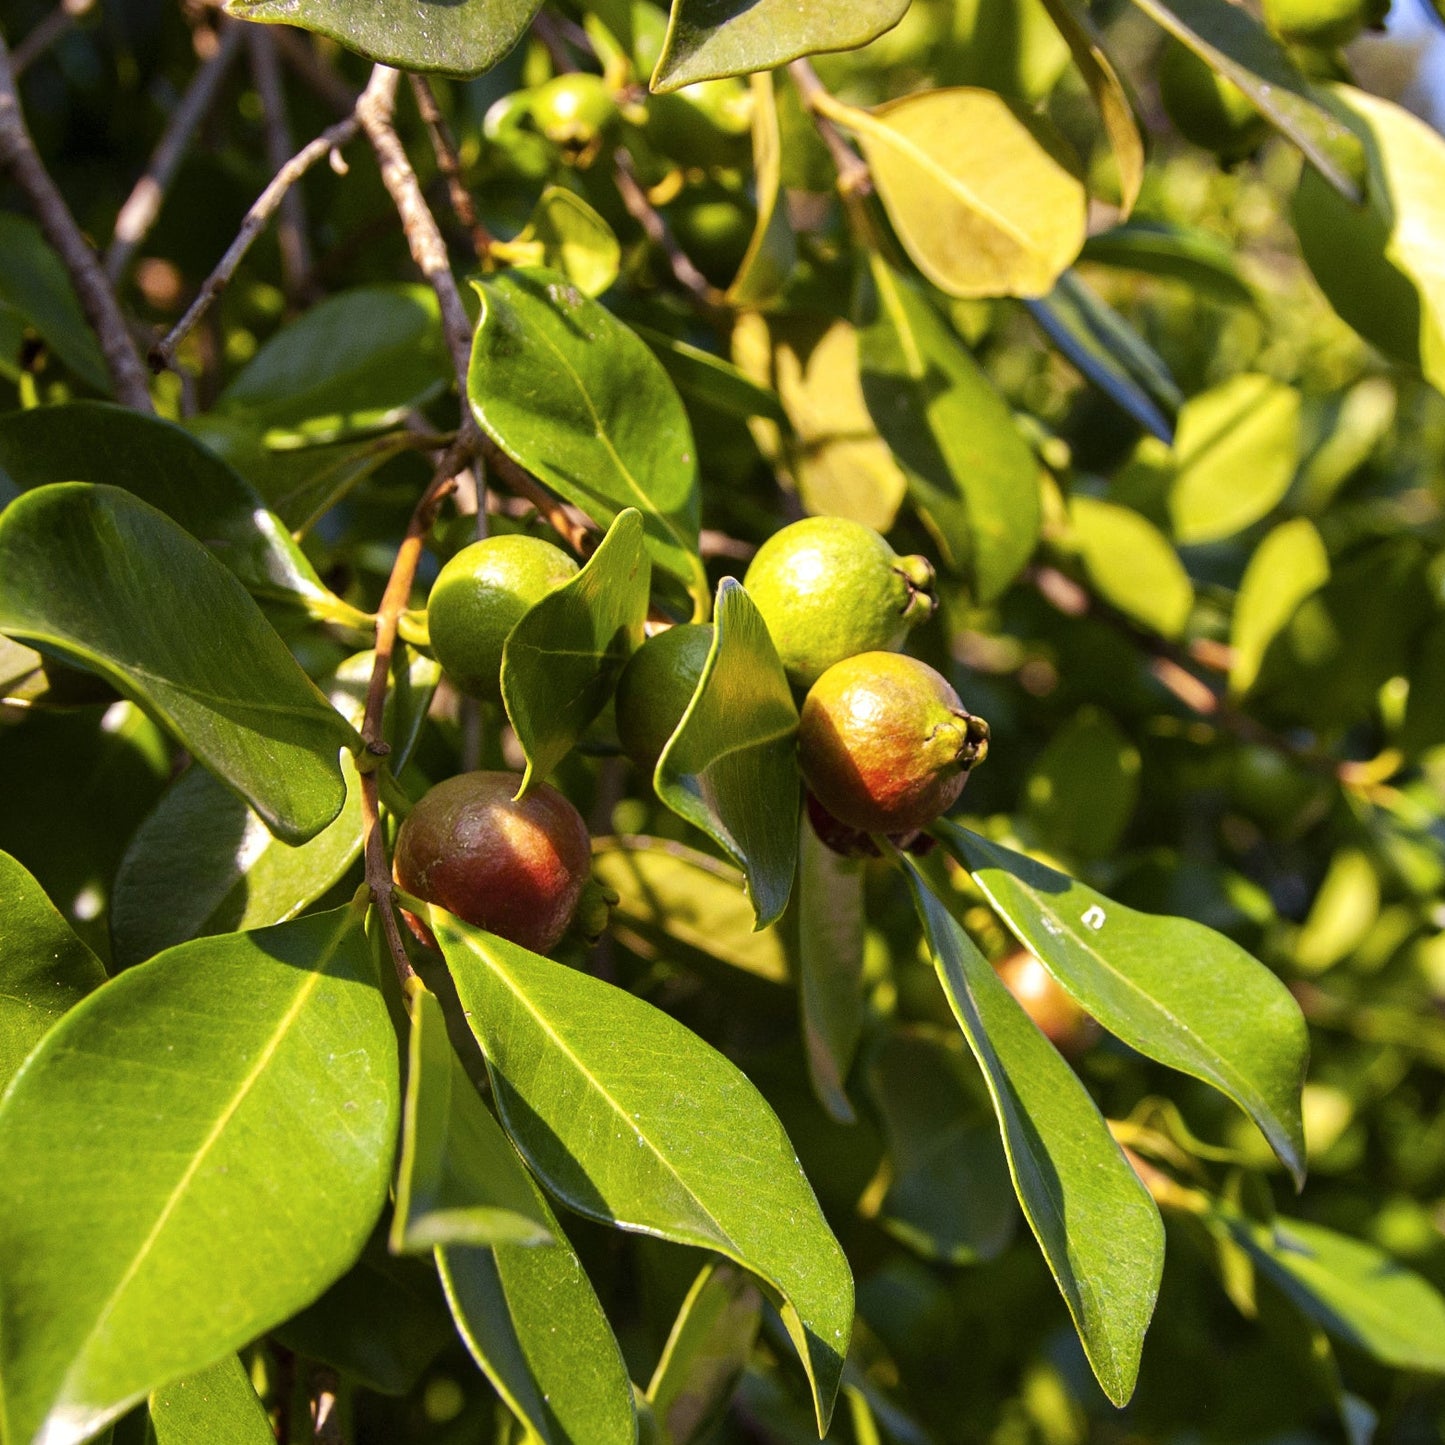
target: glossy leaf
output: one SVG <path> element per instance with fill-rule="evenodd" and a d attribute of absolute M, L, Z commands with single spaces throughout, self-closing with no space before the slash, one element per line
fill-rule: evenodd
<path fill-rule="evenodd" d="M 599 840 L 593 855 L 593 875 L 619 895 L 612 916 L 612 928 L 631 947 L 678 962 L 694 952 L 775 985 L 790 982 L 788 956 L 776 929 L 755 930 L 755 917 L 744 890 L 744 874 L 714 858 L 668 840 L 640 836 Z"/>
<path fill-rule="evenodd" d="M 1294 143 L 1328 183 L 1346 199 L 1357 204 L 1365 197 L 1367 181 L 1365 155 L 1357 137 L 1324 105 L 1279 42 L 1249 12 L 1227 0 L 1133 0 L 1143 12 L 1241 90 L 1273 126 Z"/>
<path fill-rule="evenodd" d="M 31 1050 L 58 1019 L 105 980 L 105 971 L 99 960 L 75 934 L 30 873 L 10 855 L 0 851 L 0 1093 Z"/>
<path fill-rule="evenodd" d="M 763 1297 L 746 1274 L 726 1262 L 712 1261 L 698 1274 L 681 1307 L 646 1392 L 663 1445 L 688 1445 L 705 1437 L 726 1411 L 751 1354 L 761 1324 Z"/>
<path fill-rule="evenodd" d="M 719 588 L 712 645 L 690 705 L 658 761 L 654 781 L 658 796 L 679 816 L 709 834 L 743 870 L 759 928 L 779 918 L 791 892 L 796 862 L 801 787 L 793 750 L 799 716 L 777 652 L 760 614 L 739 582 L 726 577 Z"/>
<path fill-rule="evenodd" d="M 347 793 L 345 805 L 332 823 L 307 842 L 294 847 L 270 834 L 261 818 L 203 768 L 191 767 L 174 781 L 131 838 L 116 874 L 110 909 L 112 951 L 122 968 L 193 937 L 269 926 L 293 918 L 343 878 L 360 853 L 363 835 L 359 777 L 350 754 L 342 753 L 341 767 Z M 384 714 L 383 731 L 391 746 L 388 764 L 398 773 L 409 756 L 441 672 L 437 663 L 401 645 L 394 655 L 391 689 Z M 367 651 L 347 660 L 325 686 L 342 717 L 359 726 L 375 654 Z"/>
<path fill-rule="evenodd" d="M 8 1440 L 82 1441 L 154 1388 L 196 1371 L 285 1319 L 335 1280 L 355 1259 L 385 1199 L 398 1107 L 395 1044 L 386 1008 L 374 983 L 357 912 L 351 907 L 251 934 L 234 934 L 181 946 L 110 981 L 65 1017 L 27 1062 L 0 1106 L 0 1354 L 6 1386 L 3 1408 Z"/>
<path fill-rule="evenodd" d="M 1279 524 L 1260 543 L 1247 566 L 1237 594 L 1231 629 L 1232 657 L 1229 676 L 1231 692 L 1245 694 L 1253 684 L 1269 646 L 1289 622 L 1301 603 L 1326 583 L 1331 572 L 1327 550 L 1316 528 L 1307 518 L 1295 518 Z"/>
<path fill-rule="evenodd" d="M 1023 787 L 1024 814 L 1029 831 L 1045 849 L 1074 860 L 1089 861 L 1110 857 L 1117 848 L 1137 804 L 1140 781 L 1140 752 L 1107 715 L 1090 707 L 1081 711 L 1054 735 L 1029 772 Z"/>
<path fill-rule="evenodd" d="M 1088 237 L 1081 253 L 1081 260 L 1177 282 L 1198 293 L 1227 304 L 1257 308 L 1258 297 L 1239 269 L 1236 252 L 1211 233 L 1200 229 L 1191 229 L 1155 220 L 1135 220 Z"/>
<path fill-rule="evenodd" d="M 521 39 L 539 7 L 540 0 L 392 0 L 370 0 L 360 7 L 347 0 L 227 0 L 227 9 L 239 19 L 295 25 L 334 39 L 372 60 L 403 69 L 461 75 L 479 75 L 500 61 Z"/>
<path fill-rule="evenodd" d="M 107 403 L 83 401 L 10 413 L 0 418 L 0 472 L 22 492 L 53 483 L 73 481 L 102 483 L 125 489 L 159 509 L 205 545 L 254 592 L 280 597 L 297 596 L 322 604 L 336 603 L 283 525 L 239 475 L 183 429 L 161 419 Z"/>
<path fill-rule="evenodd" d="M 781 184 L 782 145 L 772 73 L 764 70 L 749 77 L 753 103 L 752 132 L 754 195 L 757 211 L 753 233 L 736 275 L 726 294 L 729 304 L 740 309 L 763 306 L 777 298 L 797 262 L 797 239 L 789 222 Z"/>
<path fill-rule="evenodd" d="M 524 614 L 507 637 L 503 653 L 501 685 L 507 712 L 528 763 L 519 796 L 550 774 L 569 752 L 610 699 L 623 666 L 642 640 L 649 599 L 650 572 L 641 513 L 630 507 L 621 512 L 591 558 L 576 576 L 544 597 Z"/>
<path fill-rule="evenodd" d="M 743 419 L 762 416 L 781 423 L 787 419 L 779 399 L 769 386 L 760 385 L 737 366 L 711 352 L 641 324 L 634 324 L 632 329 L 649 345 L 680 393 L 727 415 Z"/>
<path fill-rule="evenodd" d="M 1300 395 L 1294 388 L 1257 374 L 1243 374 L 1190 399 L 1180 411 L 1174 446 L 1174 472 L 1167 503 L 1174 537 L 1183 544 L 1208 542 L 1231 536 L 1265 516 L 1282 499 L 1294 476 L 1300 452 Z"/>
<path fill-rule="evenodd" d="M 864 1019 L 863 976 L 865 930 L 863 861 L 845 858 L 827 848 L 805 820 L 800 830 L 796 915 L 800 1014 L 806 1062 L 815 1094 L 834 1121 L 850 1125 L 857 1119 L 844 1087 L 862 1035 Z"/>
<path fill-rule="evenodd" d="M 256 810 L 272 833 L 294 844 L 312 837 L 336 817 L 346 798 L 337 752 L 356 743 L 357 733 L 326 703 L 241 585 L 207 550 L 163 514 L 119 489 L 67 482 L 27 493 L 0 514 L 0 629 L 88 667 L 163 720 L 192 753 Z M 205 629 L 190 628 L 195 617 L 206 618 Z"/>
<path fill-rule="evenodd" d="M 1445 140 L 1430 125 L 1389 101 L 1346 86 L 1334 86 L 1326 101 L 1332 114 L 1362 143 L 1368 166 L 1368 199 L 1363 207 L 1348 205 L 1310 174 L 1303 175 L 1294 203 L 1294 218 L 1304 258 L 1333 307 L 1359 333 L 1390 356 L 1420 370 L 1437 389 L 1445 389 L 1445 285 L 1440 266 L 1441 197 L 1445 192 Z"/>
<path fill-rule="evenodd" d="M 832 104 L 828 116 L 857 134 L 882 201 L 909 256 L 926 278 L 947 294 L 960 297 L 1045 295 L 1076 257 L 1084 240 L 1086 197 L 1077 157 L 1051 123 L 1021 104 L 982 89 L 948 88 L 923 92 L 886 103 L 869 112 Z"/>
<path fill-rule="evenodd" d="M 547 1244 L 552 1237 L 520 1160 L 468 1077 L 449 1040 L 445 1016 L 435 995 L 420 985 L 410 994 L 411 1030 L 395 1202 L 390 1242 L 395 1253 L 428 1251 L 439 1245 Z"/>
<path fill-rule="evenodd" d="M 706 578 L 697 554 L 699 515 L 696 448 L 683 406 L 657 359 L 636 335 L 562 277 L 542 269 L 525 268 L 477 283 L 483 314 L 475 337 L 468 382 L 469 399 L 477 421 L 500 447 L 560 495 L 606 525 L 628 506 L 641 511 L 651 560 L 686 585 L 698 613 L 705 605 Z M 548 397 L 545 410 L 535 405 L 539 394 Z"/>
<path fill-rule="evenodd" d="M 1134 510 L 1082 494 L 1069 499 L 1069 514 L 1075 541 L 1091 584 L 1106 602 L 1169 639 L 1181 635 L 1187 623 L 1194 604 L 1194 588 L 1175 550 L 1154 525 Z"/>
<path fill-rule="evenodd" d="M 1427 1280 L 1407 1269 L 1377 1247 L 1306 1221 L 1276 1217 L 1270 1225 L 1257 1222 L 1218 1201 L 1214 1211 L 1231 1235 L 1305 1314 L 1322 1325 L 1329 1334 L 1391 1367 L 1445 1375 L 1445 1300 Z"/>
<path fill-rule="evenodd" d="M 887 1139 L 891 1177 L 875 1214 L 882 1228 L 925 1257 L 960 1266 L 998 1257 L 1014 1239 L 1018 1211 L 998 1127 L 976 1073 L 956 1043 L 915 1031 L 891 1033 L 868 1057 L 867 1086 Z"/>
<path fill-rule="evenodd" d="M 265 1411 L 239 1359 L 233 1354 L 199 1373 L 175 1381 L 152 1393 L 148 1401 L 148 1417 L 156 1445 L 272 1445 L 275 1438 Z"/>
<path fill-rule="evenodd" d="M 111 384 L 106 362 L 74 291 L 65 266 L 33 221 L 9 211 L 0 214 L 0 302 L 11 306 L 28 322 L 71 372 L 96 391 L 109 395 Z"/>
<path fill-rule="evenodd" d="M 1000 595 L 1025 564 L 1036 546 L 1040 525 L 1038 463 L 1016 427 L 1008 407 L 963 344 L 917 289 L 876 258 L 872 269 L 879 301 L 878 318 L 860 334 L 863 392 L 875 424 L 907 471 L 912 499 L 952 567 L 969 571 L 978 600 L 988 602 Z"/>
<path fill-rule="evenodd" d="M 666 38 L 651 84 L 653 91 L 666 92 L 702 80 L 775 69 L 786 62 L 815 52 L 845 50 L 862 46 L 897 23 L 907 9 L 909 0 L 856 0 L 848 5 L 800 6 L 790 0 L 673 0 Z"/>
<path fill-rule="evenodd" d="M 562 186 L 545 186 L 523 230 L 511 242 L 493 242 L 491 254 L 514 265 L 544 266 L 565 277 L 587 296 L 596 297 L 606 291 L 617 278 L 621 257 L 620 246 L 610 226 L 582 197 Z"/>
<path fill-rule="evenodd" d="M 1109 1399 L 1122 1406 L 1133 1393 L 1144 1336 L 1155 1304 L 1163 1263 L 1164 1235 L 1158 1212 L 1077 1076 L 1028 1018 L 966 933 L 932 894 L 912 864 L 903 863 L 948 1002 L 984 1075 L 1000 1124 L 1016 1193 L 1070 1312 L 1093 1370 Z"/>
<path fill-rule="evenodd" d="M 938 836 L 984 892 L 1014 934 L 1103 1026 L 1145 1055 L 1213 1085 L 1249 1114 L 1299 1185 L 1305 1174 L 1305 1144 L 1299 1099 L 1310 1045 L 1299 1006 L 1279 979 L 1228 938 L 1189 919 L 1138 913 L 1039 863 L 947 822 L 938 825 Z"/>
<path fill-rule="evenodd" d="M 429 915 L 472 1028 L 482 1046 L 502 1121 L 533 1169 L 553 1194 L 577 1212 L 606 1223 L 717 1251 L 759 1277 L 780 1309 L 809 1376 L 821 1433 L 831 1412 L 852 1327 L 852 1276 L 779 1121 L 750 1082 L 732 1063 L 670 1017 L 623 990 L 533 954 L 432 909 Z"/>

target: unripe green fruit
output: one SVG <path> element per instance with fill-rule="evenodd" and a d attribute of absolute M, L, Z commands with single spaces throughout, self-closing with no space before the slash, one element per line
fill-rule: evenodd
<path fill-rule="evenodd" d="M 798 688 L 808 688 L 833 664 L 859 653 L 900 648 L 911 627 L 932 615 L 934 571 L 926 557 L 897 555 L 884 538 L 867 526 L 838 517 L 813 517 L 793 524 L 776 533 L 759 549 L 744 578 L 744 587 L 764 618 L 790 681 Z"/>
<path fill-rule="evenodd" d="M 538 953 L 547 953 L 567 932 L 591 872 L 590 838 L 584 820 L 569 801 L 549 785 L 538 785 L 519 803 L 513 797 L 522 780 L 516 773 L 483 771 L 456 775 L 429 790 L 406 817 L 399 829 L 393 863 L 395 882 L 405 891 L 441 907 L 464 921 Z M 430 931 L 421 920 L 407 913 L 408 924 L 425 945 L 436 946 Z"/>
<path fill-rule="evenodd" d="M 690 703 L 712 645 L 713 627 L 705 624 L 676 625 L 649 639 L 631 658 L 619 679 L 615 699 L 617 731 L 624 750 L 642 772 L 650 778 L 664 749 Z"/>
<path fill-rule="evenodd" d="M 1241 159 L 1256 149 L 1268 135 L 1270 126 L 1241 89 L 1219 74 L 1184 45 L 1171 37 L 1167 42 L 1159 70 L 1160 98 L 1171 120 L 1185 138 L 1228 161 Z"/>
<path fill-rule="evenodd" d="M 620 113 L 615 99 L 603 77 L 584 72 L 570 72 L 555 77 L 538 88 L 532 97 L 530 109 L 533 120 L 546 138 L 570 153 L 580 156 L 596 152 L 603 136 L 617 121 Z"/>
<path fill-rule="evenodd" d="M 805 781 L 824 809 L 841 823 L 863 832 L 895 835 L 926 828 L 958 800 L 970 770 L 988 755 L 988 724 L 968 712 L 944 676 L 917 659 L 889 652 L 869 652 L 850 657 L 828 669 L 809 691 L 802 709 L 798 738 L 798 759 Z"/>
<path fill-rule="evenodd" d="M 435 657 L 458 690 L 473 697 L 500 701 L 500 674 L 504 644 L 513 627 L 535 603 L 577 574 L 578 566 L 566 553 L 542 539 L 520 535 L 502 535 L 483 539 L 461 550 L 442 568 L 430 593 L 427 611 L 431 647 Z"/>

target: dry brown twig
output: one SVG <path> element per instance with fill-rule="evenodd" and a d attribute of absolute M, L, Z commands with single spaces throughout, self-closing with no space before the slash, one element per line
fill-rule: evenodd
<path fill-rule="evenodd" d="M 467 231 L 475 256 L 479 262 L 487 262 L 493 238 L 478 216 L 473 200 L 462 179 L 460 159 L 455 142 L 428 78 L 415 72 L 408 75 L 418 110 L 428 129 L 438 166 L 447 183 L 450 204 L 458 220 Z"/>
<path fill-rule="evenodd" d="M 262 108 L 268 163 L 274 175 L 286 164 L 294 149 L 276 44 L 274 28 L 268 25 L 249 24 L 245 27 L 253 77 Z M 277 236 L 284 290 L 289 300 L 295 303 L 304 300 L 309 284 L 312 263 L 308 239 L 306 210 L 302 191 L 294 185 L 287 189 L 280 202 L 277 224 Z"/>
<path fill-rule="evenodd" d="M 62 0 L 49 14 L 31 29 L 14 48 L 11 59 L 12 73 L 17 79 L 52 45 L 74 25 L 77 20 L 94 8 L 95 0 Z"/>

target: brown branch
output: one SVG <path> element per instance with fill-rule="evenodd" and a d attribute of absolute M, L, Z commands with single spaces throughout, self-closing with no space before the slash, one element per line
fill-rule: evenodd
<path fill-rule="evenodd" d="M 216 51 L 196 71 L 169 119 L 144 174 L 136 183 L 117 215 L 113 236 L 105 256 L 105 272 L 113 285 L 119 283 L 136 251 L 155 222 L 169 188 L 192 141 L 194 133 L 215 100 L 227 70 L 239 50 L 246 27 L 239 22 L 224 21 Z"/>
<path fill-rule="evenodd" d="M 409 80 L 419 112 L 428 129 L 437 163 L 446 181 L 451 207 L 458 220 L 467 231 L 477 260 L 483 262 L 487 261 L 493 238 L 479 218 L 473 200 L 462 179 L 460 160 L 455 141 L 426 76 L 414 72 L 409 74 Z"/>
<path fill-rule="evenodd" d="M 294 149 L 273 27 L 255 23 L 245 27 L 253 77 L 262 107 L 268 164 L 274 174 L 286 164 Z M 280 202 L 277 226 L 277 239 L 285 294 L 294 303 L 304 301 L 308 287 L 312 263 L 307 234 L 307 219 L 303 193 L 294 186 L 287 189 Z"/>
<path fill-rule="evenodd" d="M 147 376 L 114 292 L 96 254 L 81 231 L 60 192 L 39 157 L 23 117 L 11 69 L 9 50 L 0 36 L 0 169 L 10 173 L 33 207 L 43 234 L 64 263 L 87 319 L 98 338 L 118 399 L 132 408 L 147 412 L 153 411 Z"/>
<path fill-rule="evenodd" d="M 821 111 L 832 99 L 809 61 L 800 58 L 788 64 L 788 71 L 813 119 L 814 126 L 829 152 L 838 174 L 837 188 L 845 200 L 866 195 L 872 191 L 871 173 L 867 164 L 849 144 L 836 124 Z"/>
<path fill-rule="evenodd" d="M 355 136 L 360 126 L 358 118 L 352 115 L 334 125 L 306 145 L 282 167 L 250 208 L 238 233 L 186 312 L 167 335 L 150 350 L 151 366 L 158 371 L 172 367 L 178 346 L 226 286 L 290 188 L 323 156 L 334 155 Z"/>
<path fill-rule="evenodd" d="M 94 6 L 95 0 L 63 0 L 27 34 L 14 48 L 11 59 L 12 73 L 17 78 Z"/>
<path fill-rule="evenodd" d="M 618 146 L 614 155 L 615 179 L 619 193 L 628 211 L 641 227 L 651 243 L 662 252 L 676 281 L 711 315 L 726 311 L 724 294 L 711 285 L 678 243 L 667 221 L 652 204 L 637 177 L 631 156 L 624 147 Z"/>

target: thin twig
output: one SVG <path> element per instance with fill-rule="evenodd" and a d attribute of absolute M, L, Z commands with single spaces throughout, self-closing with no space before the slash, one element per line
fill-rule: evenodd
<path fill-rule="evenodd" d="M 52 45 L 74 25 L 77 20 L 93 8 L 95 0 L 63 0 L 16 45 L 11 58 L 12 73 L 17 79 Z"/>
<path fill-rule="evenodd" d="M 726 311 L 724 295 L 711 285 L 678 243 L 667 221 L 652 204 L 638 178 L 629 152 L 619 145 L 614 154 L 615 179 L 619 193 L 628 211 L 641 227 L 651 243 L 663 253 L 674 278 L 707 312 L 715 314 Z"/>
<path fill-rule="evenodd" d="M 245 26 L 252 73 L 262 108 L 268 164 L 273 173 L 285 166 L 294 149 L 273 26 L 257 24 Z M 304 301 L 308 287 L 312 263 L 307 234 L 307 220 L 303 192 L 294 186 L 287 189 L 280 203 L 277 225 L 277 236 L 284 291 L 293 304 Z"/>
<path fill-rule="evenodd" d="M 78 226 L 65 201 L 39 157 L 23 118 L 11 69 L 9 51 L 0 36 L 0 170 L 10 173 L 35 210 L 41 230 L 66 267 L 89 324 L 97 334 L 117 398 L 126 405 L 145 412 L 153 411 L 147 376 L 114 292 L 96 254 Z"/>
<path fill-rule="evenodd" d="M 242 260 L 263 230 L 288 190 L 316 163 L 326 156 L 333 155 L 356 135 L 360 127 L 358 117 L 352 115 L 334 125 L 306 145 L 282 167 L 250 208 L 238 233 L 186 312 L 167 335 L 150 350 L 152 368 L 159 371 L 172 367 L 177 348 L 229 282 Z"/>
<path fill-rule="evenodd" d="M 215 53 L 197 69 L 165 127 L 144 174 L 140 177 L 117 215 L 113 236 L 105 256 L 105 271 L 112 284 L 118 284 L 135 253 L 156 220 L 168 190 L 191 143 L 194 133 L 215 99 L 226 74 L 243 41 L 245 26 L 240 22 L 224 21 Z"/>
<path fill-rule="evenodd" d="M 273 26 L 275 45 L 282 59 L 304 83 L 340 116 L 349 115 L 354 108 L 358 92 L 316 52 L 307 34 L 282 26 Z"/>
<path fill-rule="evenodd" d="M 800 59 L 789 63 L 788 71 L 813 119 L 816 130 L 829 151 L 838 175 L 838 190 L 845 199 L 864 196 L 872 190 L 871 174 L 868 165 L 849 144 L 838 127 L 823 111 L 832 99 L 809 61 Z"/>
<path fill-rule="evenodd" d="M 451 207 L 458 220 L 467 231 L 477 260 L 483 262 L 487 261 L 493 238 L 479 218 L 473 200 L 462 179 L 461 164 L 456 144 L 430 83 L 425 76 L 414 72 L 408 75 L 418 109 L 428 129 L 438 166 L 446 180 Z"/>

